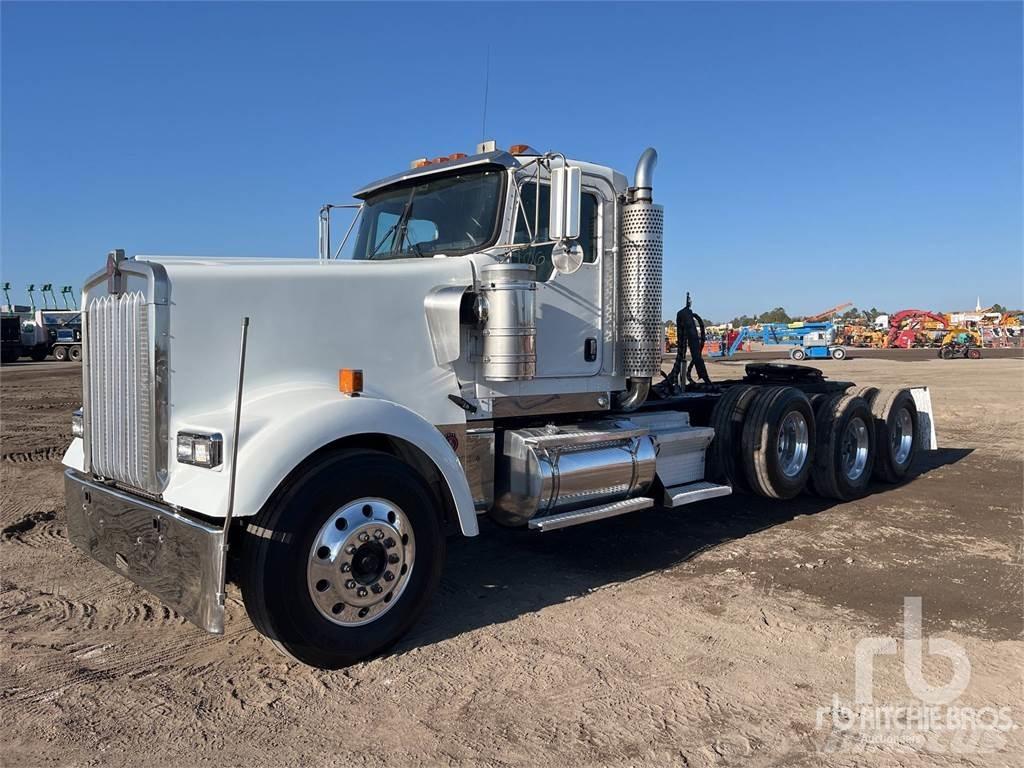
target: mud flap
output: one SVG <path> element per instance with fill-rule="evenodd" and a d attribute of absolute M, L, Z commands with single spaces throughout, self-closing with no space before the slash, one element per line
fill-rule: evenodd
<path fill-rule="evenodd" d="M 933 409 L 929 389 L 926 387 L 913 387 L 909 389 L 914 400 L 918 415 L 918 429 L 921 441 L 919 450 L 937 450 L 938 445 L 933 413 Z"/>

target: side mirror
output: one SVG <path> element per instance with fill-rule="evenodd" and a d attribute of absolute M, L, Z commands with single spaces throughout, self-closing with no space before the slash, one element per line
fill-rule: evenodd
<path fill-rule="evenodd" d="M 581 201 L 581 187 L 582 175 L 580 167 L 562 167 L 551 169 L 550 189 L 549 236 L 551 240 L 559 241 L 577 239 L 580 233 Z"/>

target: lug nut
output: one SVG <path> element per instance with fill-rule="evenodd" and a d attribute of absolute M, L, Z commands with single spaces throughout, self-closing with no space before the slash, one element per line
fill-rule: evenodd
<path fill-rule="evenodd" d="M 386 571 L 383 575 L 384 580 L 389 582 L 393 580 L 394 578 L 394 574 L 390 571 Z"/>
<path fill-rule="evenodd" d="M 376 584 L 376 583 L 372 585 L 371 589 L 375 594 L 379 594 L 383 591 L 382 587 L 378 584 Z"/>
<path fill-rule="evenodd" d="M 356 547 L 354 545 L 350 545 L 345 550 L 346 554 L 353 555 L 354 555 L 356 551 Z"/>
<path fill-rule="evenodd" d="M 393 538 L 389 537 L 384 542 L 384 546 L 389 549 L 394 547 L 395 545 L 395 541 Z"/>
<path fill-rule="evenodd" d="M 351 571 L 351 564 L 347 562 L 344 562 L 341 567 L 341 571 L 346 573 Z"/>
<path fill-rule="evenodd" d="M 379 540 L 383 538 L 384 534 L 384 532 L 380 529 L 376 529 L 373 533 L 374 538 Z"/>
<path fill-rule="evenodd" d="M 397 564 L 400 560 L 399 554 L 393 553 L 388 556 L 388 560 L 389 564 Z"/>
<path fill-rule="evenodd" d="M 369 535 L 365 532 L 359 534 L 359 537 L 358 537 L 361 542 L 365 542 L 369 541 Z"/>
<path fill-rule="evenodd" d="M 365 597 L 368 593 L 365 587 L 360 587 L 357 591 L 357 595 L 360 597 Z"/>
<path fill-rule="evenodd" d="M 354 580 L 350 579 L 345 582 L 345 585 L 346 589 L 353 589 L 356 587 L 356 583 Z"/>

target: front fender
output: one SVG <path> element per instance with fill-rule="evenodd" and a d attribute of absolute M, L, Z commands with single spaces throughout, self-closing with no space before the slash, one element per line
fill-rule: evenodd
<path fill-rule="evenodd" d="M 467 536 L 478 535 L 478 525 L 473 500 L 464 471 L 454 451 L 438 429 L 413 411 L 394 402 L 365 396 L 353 397 L 341 395 L 335 390 L 323 386 L 268 393 L 243 402 L 238 461 L 234 516 L 241 517 L 255 515 L 291 471 L 314 452 L 342 438 L 360 435 L 383 435 L 403 440 L 417 447 L 432 461 L 445 480 L 452 496 L 462 533 Z M 227 483 L 230 456 L 218 472 L 179 465 L 163 495 L 165 501 L 212 516 L 223 517 L 226 511 Z M 230 444 L 230 436 L 225 433 L 225 447 Z"/>

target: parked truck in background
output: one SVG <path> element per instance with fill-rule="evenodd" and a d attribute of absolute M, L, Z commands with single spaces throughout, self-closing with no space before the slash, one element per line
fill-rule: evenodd
<path fill-rule="evenodd" d="M 0 318 L 0 338 L 2 342 L 0 361 L 6 365 L 16 361 L 22 356 L 21 337 L 21 319 L 17 314 L 4 312 Z"/>
<path fill-rule="evenodd" d="M 82 350 L 81 312 L 77 310 L 37 309 L 22 323 L 22 354 L 38 361 L 42 360 L 51 355 L 58 361 L 82 362 Z"/>
<path fill-rule="evenodd" d="M 671 509 L 741 490 L 785 501 L 811 487 L 822 496 L 847 500 L 865 493 L 870 481 L 898 482 L 905 477 L 918 451 L 935 445 L 926 388 L 881 390 L 828 380 L 811 367 L 752 365 L 742 379 L 715 383 L 682 357 L 667 379 L 662 372 L 663 211 L 654 198 L 655 150 L 643 152 L 631 184 L 615 169 L 517 145 L 505 152 L 489 142 L 473 153 L 424 160 L 355 192 L 358 209 L 352 259 L 337 259 L 330 235 L 330 205 L 321 211 L 321 254 L 316 260 L 126 257 L 117 250 L 83 288 L 83 408 L 73 416 L 74 439 L 64 458 L 69 537 L 84 552 L 137 583 L 210 633 L 224 632 L 226 582 L 237 583 L 253 624 L 284 652 L 309 665 L 338 668 L 388 647 L 413 624 L 440 580 L 447 536 L 480 535 L 479 517 L 540 533 L 651 508 Z M 295 334 L 276 317 L 283 293 L 310 308 L 322 335 Z M 680 355 L 700 344 L 679 338 Z"/>

